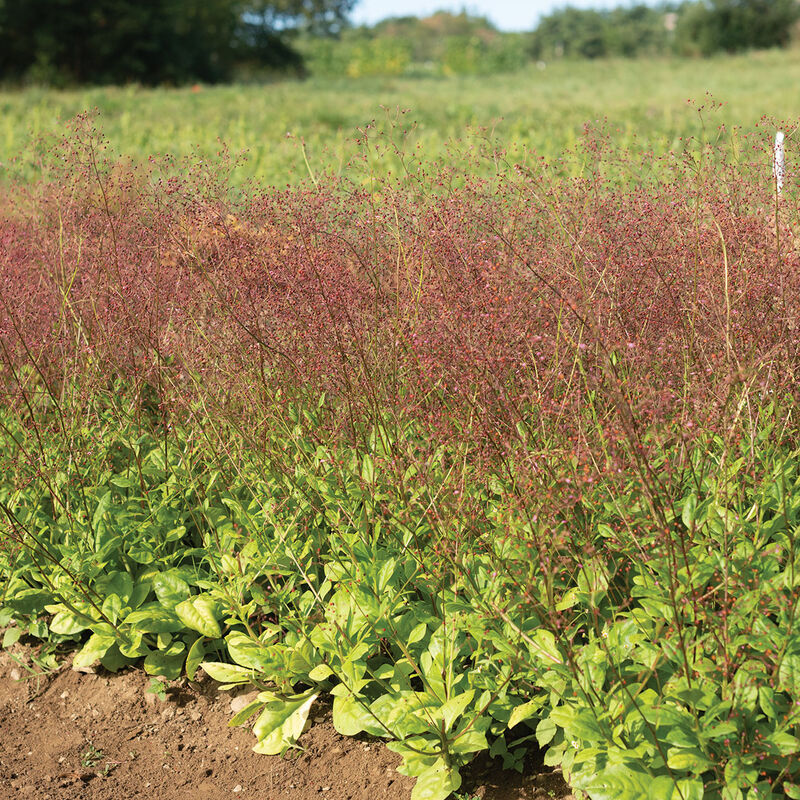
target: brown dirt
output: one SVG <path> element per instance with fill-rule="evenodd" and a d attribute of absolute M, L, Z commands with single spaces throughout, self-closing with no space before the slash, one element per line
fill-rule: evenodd
<path fill-rule="evenodd" d="M 290 758 L 268 757 L 251 752 L 255 739 L 247 729 L 229 727 L 232 697 L 207 678 L 199 683 L 173 682 L 165 702 L 146 692 L 150 679 L 138 670 L 117 673 L 79 674 L 64 666 L 55 673 L 32 675 L 31 649 L 15 646 L 12 654 L 0 651 L 0 800 L 133 800 L 156 797 L 160 800 L 248 800 L 407 800 L 414 781 L 394 771 L 399 759 L 378 740 L 341 737 L 332 727 L 329 707 L 319 706 L 312 725 L 299 740 L 303 749 Z M 531 761 L 524 776 L 503 771 L 486 756 L 469 766 L 461 796 L 486 800 L 568 800 L 572 797 L 561 776 Z"/>

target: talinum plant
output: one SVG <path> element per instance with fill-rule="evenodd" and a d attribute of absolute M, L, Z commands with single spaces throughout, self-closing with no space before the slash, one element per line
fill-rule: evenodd
<path fill-rule="evenodd" d="M 134 408 L 155 411 L 166 454 L 172 426 L 201 429 L 228 474 L 243 476 L 254 462 L 275 475 L 314 511 L 305 531 L 325 530 L 313 569 L 298 557 L 303 580 L 314 589 L 314 569 L 343 582 L 360 551 L 349 533 L 415 563 L 402 592 L 429 598 L 440 628 L 428 623 L 426 656 L 413 655 L 391 613 L 360 610 L 387 665 L 411 664 L 414 693 L 444 692 L 442 716 L 417 708 L 421 727 L 400 736 L 378 702 L 390 683 L 381 663 L 354 680 L 339 649 L 352 646 L 348 624 L 334 614 L 331 631 L 307 634 L 322 662 L 294 676 L 305 687 L 333 679 L 334 720 L 343 731 L 387 735 L 433 798 L 457 788 L 457 768 L 484 746 L 517 764 L 526 737 L 513 744 L 510 730 L 525 722 L 578 789 L 593 797 L 797 797 L 800 649 L 796 628 L 798 527 L 796 423 L 800 265 L 793 236 L 795 188 L 787 184 L 780 202 L 769 179 L 768 144 L 743 147 L 753 164 L 698 145 L 693 159 L 672 157 L 655 164 L 653 181 L 628 185 L 609 173 L 603 139 L 587 136 L 582 177 L 561 178 L 557 164 L 505 169 L 499 152 L 495 180 L 475 179 L 468 170 L 409 161 L 404 175 L 376 183 L 357 163 L 341 178 L 319 176 L 303 187 L 229 193 L 224 180 L 201 165 L 141 172 L 103 161 L 103 141 L 85 118 L 63 147 L 57 175 L 6 196 L 0 236 L 2 391 L 25 425 L 66 432 L 80 426 L 96 399 L 121 390 Z M 471 688 L 452 695 L 446 668 L 470 674 Z M 314 614 L 328 614 L 319 586 L 310 593 Z M 365 609 L 387 582 L 360 590 Z M 312 688 L 290 701 L 306 709 Z M 237 683 L 216 661 L 208 669 Z"/>

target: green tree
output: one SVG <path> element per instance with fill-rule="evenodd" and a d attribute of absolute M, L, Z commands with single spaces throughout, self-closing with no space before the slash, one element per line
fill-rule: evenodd
<path fill-rule="evenodd" d="M 291 34 L 300 27 L 318 26 L 320 30 L 331 29 L 354 6 L 352 0 L 146 0 L 0 0 L 0 78 L 29 78 L 51 83 L 113 83 L 136 81 L 149 84 L 201 80 L 210 82 L 229 79 L 239 64 L 270 66 L 298 66 L 301 60 L 291 46 Z"/>
<path fill-rule="evenodd" d="M 568 7 L 543 17 L 532 36 L 531 49 L 533 57 L 541 59 L 548 59 L 562 57 L 596 58 L 607 55 L 607 47 L 604 35 L 606 20 L 604 13 L 592 10 L 584 10 Z"/>
<path fill-rule="evenodd" d="M 767 48 L 786 45 L 791 37 L 791 28 L 798 18 L 799 9 L 795 0 L 703 0 L 686 8 L 680 19 L 678 30 L 679 45 L 682 50 L 707 55 L 720 51 L 734 52 L 752 48 Z"/>

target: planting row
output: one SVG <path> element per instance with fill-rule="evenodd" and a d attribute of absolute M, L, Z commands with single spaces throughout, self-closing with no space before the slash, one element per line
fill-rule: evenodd
<path fill-rule="evenodd" d="M 357 172 L 294 189 L 232 195 L 222 175 L 190 163 L 183 174 L 131 171 L 103 158 L 103 141 L 85 119 L 53 160 L 53 179 L 14 192 L 0 215 L 0 511 L 0 617 L 7 644 L 25 634 L 77 647 L 75 668 L 139 666 L 168 680 L 203 671 L 226 685 L 253 684 L 260 693 L 232 722 L 252 725 L 260 753 L 280 753 L 296 744 L 317 698 L 332 694 L 334 723 L 341 733 L 384 737 L 417 782 L 413 800 L 441 800 L 460 786 L 459 769 L 483 749 L 519 769 L 529 748 L 546 747 L 546 760 L 591 798 L 800 798 L 800 638 L 797 633 L 800 459 L 796 413 L 800 277 L 790 184 L 780 202 L 760 171 L 757 146 L 730 154 L 704 146 L 668 160 L 632 189 L 621 180 L 626 167 L 601 136 L 587 133 L 581 179 L 566 180 L 563 165 L 504 169 L 503 153 L 490 153 L 497 176 L 489 182 L 400 153 L 405 173 L 383 183 Z"/>

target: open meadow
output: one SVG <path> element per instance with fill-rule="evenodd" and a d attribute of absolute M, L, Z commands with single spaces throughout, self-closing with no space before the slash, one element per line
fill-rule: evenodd
<path fill-rule="evenodd" d="M 800 106 L 800 51 L 694 61 L 563 63 L 492 77 L 378 79 L 152 91 L 134 87 L 57 93 L 34 89 L 0 94 L 3 190 L 0 200 L 0 625 L 3 648 L 43 685 L 22 699 L 0 684 L 0 724 L 20 730 L 30 762 L 0 737 L 0 781 L 36 798 L 135 797 L 143 780 L 165 796 L 278 798 L 526 799 L 570 796 L 603 800 L 774 800 L 800 797 L 800 218 L 794 114 Z M 103 746 L 80 717 L 81 697 L 98 706 L 120 686 L 126 724 Z M 763 115 L 785 120 L 787 172 L 780 194 L 771 167 L 775 125 Z M 216 735 L 214 753 L 185 717 L 218 725 L 228 709 L 237 739 Z M 54 721 L 44 755 L 23 706 L 31 701 Z M 268 770 L 249 754 L 226 763 L 217 752 L 234 743 L 286 760 Z M 161 710 L 156 728 L 144 709 L 144 673 Z M 92 674 L 83 684 L 61 666 Z"/>
<path fill-rule="evenodd" d="M 617 146 L 659 152 L 682 148 L 681 137 L 717 135 L 718 126 L 751 130 L 763 115 L 791 120 L 800 106 L 800 49 L 693 60 L 670 59 L 647 61 L 556 62 L 513 74 L 435 78 L 312 79 L 263 85 L 156 89 L 133 87 L 56 91 L 41 89 L 0 91 L 0 161 L 4 178 L 17 170 L 9 161 L 39 136 L 57 131 L 64 120 L 97 107 L 106 136 L 117 151 L 140 162 L 156 154 L 171 154 L 178 158 L 197 152 L 201 158 L 215 158 L 221 138 L 235 155 L 245 151 L 249 158 L 233 177 L 237 183 L 252 177 L 264 184 L 296 183 L 309 177 L 299 144 L 304 139 L 311 170 L 340 172 L 360 150 L 354 141 L 358 130 L 373 121 L 387 129 L 404 109 L 398 132 L 407 131 L 407 150 L 422 144 L 427 158 L 448 157 L 446 143 L 472 132 L 490 136 L 512 152 L 524 147 L 552 160 L 581 137 L 585 124 L 607 119 Z M 702 120 L 687 101 L 703 105 L 708 91 L 725 106 Z M 380 174 L 401 167 L 389 154 L 373 167 Z M 34 174 L 27 162 L 22 168 L 25 176 Z"/>

